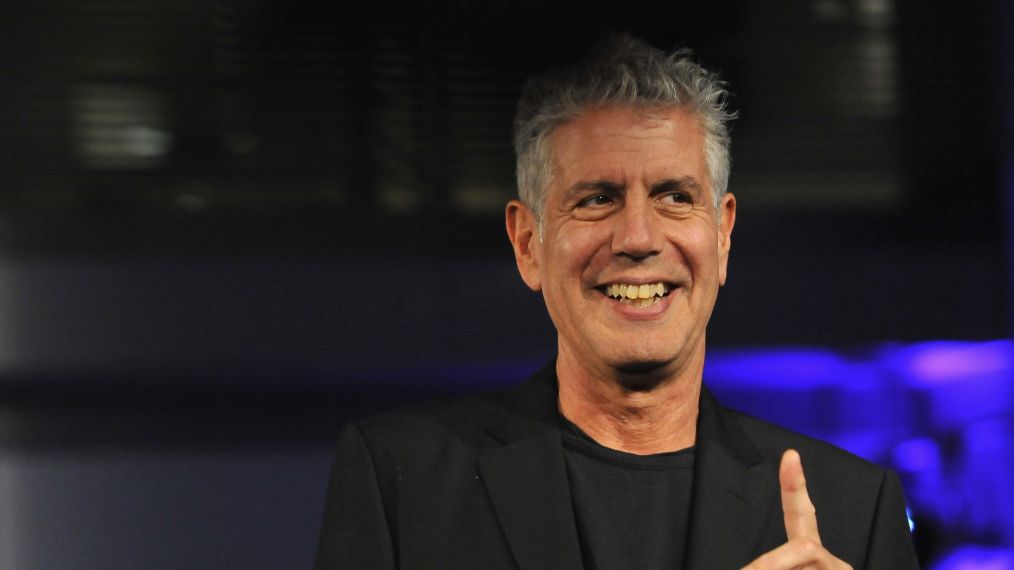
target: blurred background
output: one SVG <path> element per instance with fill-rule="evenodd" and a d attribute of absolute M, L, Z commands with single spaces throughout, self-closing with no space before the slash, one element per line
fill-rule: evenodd
<path fill-rule="evenodd" d="M 606 29 L 627 30 L 666 50 L 687 46 L 731 83 L 735 110 L 732 189 L 740 203 L 729 278 L 712 321 L 706 380 L 726 404 L 825 439 L 898 471 L 905 483 L 916 541 L 925 568 L 1014 569 L 1014 345 L 1009 339 L 1014 260 L 1014 8 L 1001 0 L 956 3 L 889 0 L 759 0 L 735 3 L 625 3 L 512 0 L 424 0 L 407 7 L 390 0 L 320 5 L 264 0 L 43 0 L 5 7 L 0 32 L 0 569 L 216 568 L 306 568 L 312 565 L 334 437 L 344 421 L 419 398 L 515 385 L 554 354 L 554 335 L 540 299 L 520 283 L 502 227 L 503 204 L 514 195 L 511 120 L 524 76 L 575 57 Z"/>

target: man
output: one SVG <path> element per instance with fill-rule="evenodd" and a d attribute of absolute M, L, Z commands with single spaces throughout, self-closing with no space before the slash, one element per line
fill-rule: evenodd
<path fill-rule="evenodd" d="M 616 37 L 583 66 L 530 81 L 519 105 L 515 135 L 520 200 L 507 204 L 506 225 L 521 277 L 532 290 L 541 292 L 558 334 L 558 358 L 524 385 L 505 393 L 425 404 L 350 425 L 343 432 L 329 490 L 317 568 L 467 568 L 576 569 L 580 568 L 817 569 L 860 568 L 894 570 L 917 568 L 897 476 L 838 449 L 720 407 L 702 385 L 706 326 L 726 274 L 737 201 L 726 190 L 729 166 L 724 84 L 679 52 L 670 57 L 632 38 Z"/>

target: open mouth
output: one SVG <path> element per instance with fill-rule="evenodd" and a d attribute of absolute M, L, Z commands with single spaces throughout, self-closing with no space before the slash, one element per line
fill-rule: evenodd
<path fill-rule="evenodd" d="M 641 308 L 645 308 L 656 304 L 671 293 L 676 286 L 662 282 L 647 284 L 625 284 L 619 283 L 604 285 L 596 288 L 603 294 L 619 302 Z"/>

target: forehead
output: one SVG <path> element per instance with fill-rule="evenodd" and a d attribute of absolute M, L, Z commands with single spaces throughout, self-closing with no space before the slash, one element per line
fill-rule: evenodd
<path fill-rule="evenodd" d="M 628 107 L 610 106 L 585 112 L 554 130 L 549 140 L 551 158 L 558 182 L 575 177 L 625 178 L 632 177 L 649 178 L 678 175 L 699 177 L 701 184 L 706 184 L 704 153 L 704 133 L 697 115 L 685 107 Z"/>

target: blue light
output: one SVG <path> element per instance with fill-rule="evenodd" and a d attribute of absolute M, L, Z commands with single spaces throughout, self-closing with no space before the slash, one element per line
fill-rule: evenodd
<path fill-rule="evenodd" d="M 933 469 L 938 469 L 941 460 L 940 448 L 937 442 L 930 438 L 923 437 L 905 441 L 897 445 L 894 450 L 894 464 L 900 470 L 906 472 L 922 472 Z"/>
<path fill-rule="evenodd" d="M 1007 340 L 993 340 L 995 341 L 972 342 L 936 341 L 913 344 L 903 347 L 895 347 L 885 350 L 881 360 L 886 367 L 895 371 L 911 382 L 930 386 L 979 378 L 1001 376 L 1009 379 L 1014 368 L 1014 342 Z"/>
<path fill-rule="evenodd" d="M 777 348 L 773 349 L 759 349 L 714 351 L 705 364 L 705 378 L 711 383 L 729 387 L 774 388 L 781 390 L 803 390 L 854 384 L 866 379 L 869 375 L 861 363 L 851 362 L 831 350 L 808 348 Z"/>
<path fill-rule="evenodd" d="M 989 548 L 978 546 L 963 546 L 954 550 L 937 563 L 932 565 L 929 570 L 1014 570 L 1014 550 Z"/>
<path fill-rule="evenodd" d="M 936 341 L 889 348 L 883 351 L 879 361 L 885 373 L 901 383 L 905 390 L 912 392 L 913 402 L 918 402 L 918 412 L 933 429 L 940 431 L 952 431 L 985 419 L 1011 415 L 1014 402 L 1014 342 L 1007 339 L 981 342 L 964 342 Z"/>

